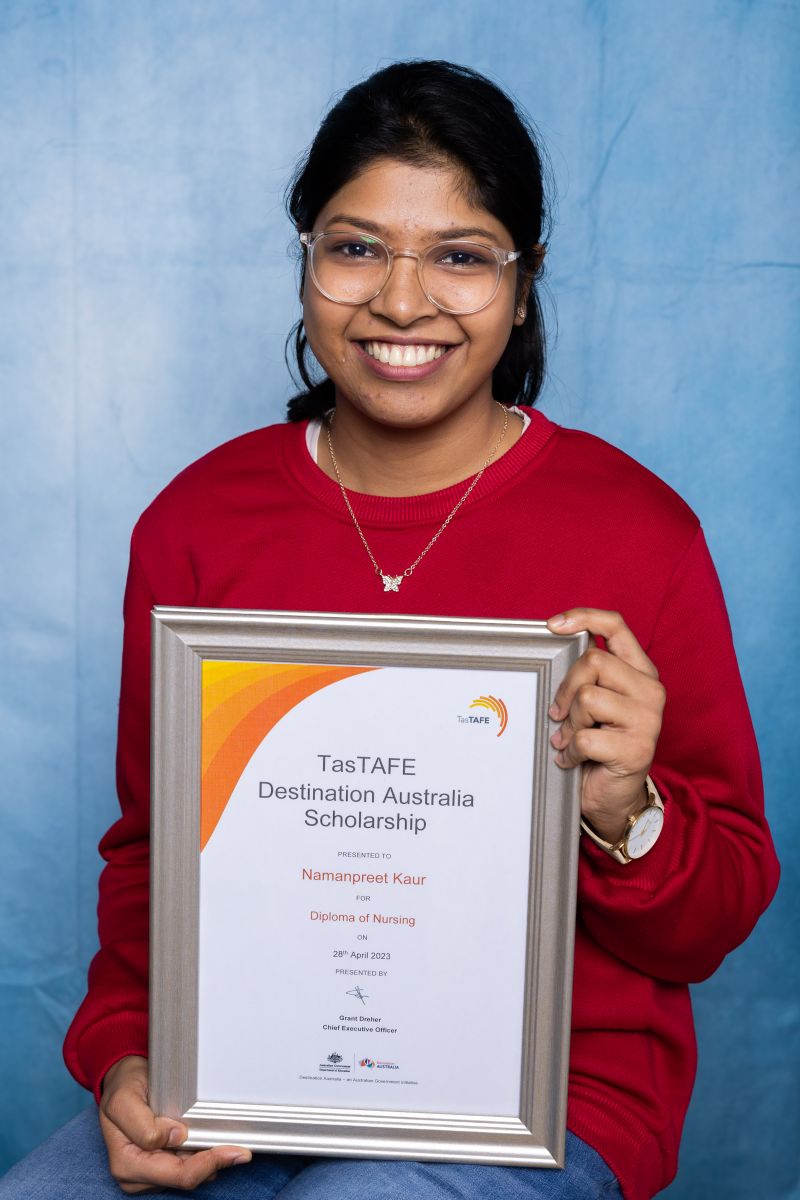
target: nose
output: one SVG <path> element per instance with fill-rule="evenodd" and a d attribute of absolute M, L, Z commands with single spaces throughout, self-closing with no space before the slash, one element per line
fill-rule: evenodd
<path fill-rule="evenodd" d="M 440 311 L 427 297 L 423 291 L 418 272 L 417 259 L 413 254 L 396 252 L 389 277 L 380 292 L 369 303 L 370 310 L 373 314 L 382 316 L 399 326 L 410 325 L 421 317 L 434 316 Z"/>

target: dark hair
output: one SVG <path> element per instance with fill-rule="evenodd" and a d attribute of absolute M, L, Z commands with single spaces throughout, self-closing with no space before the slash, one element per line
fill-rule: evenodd
<path fill-rule="evenodd" d="M 551 177 L 531 124 L 504 92 L 477 71 L 445 61 L 412 60 L 394 63 L 349 89 L 326 115 L 313 142 L 287 188 L 286 207 L 297 229 L 310 231 L 317 216 L 330 197 L 378 158 L 391 158 L 424 167 L 444 161 L 464 171 L 465 191 L 471 203 L 488 211 L 508 229 L 522 257 L 518 261 L 521 289 L 516 303 L 527 303 L 525 323 L 514 326 L 505 350 L 493 372 L 492 393 L 502 403 L 534 403 L 542 387 L 545 370 L 545 336 L 543 314 L 536 284 L 541 278 L 550 218 L 547 190 Z M 299 376 L 306 390 L 289 400 L 288 418 L 295 421 L 324 414 L 335 402 L 334 383 L 328 378 L 314 382 L 306 361 L 307 343 L 301 319 L 287 337 L 286 352 L 293 343 Z M 303 259 L 301 291 L 306 273 Z"/>

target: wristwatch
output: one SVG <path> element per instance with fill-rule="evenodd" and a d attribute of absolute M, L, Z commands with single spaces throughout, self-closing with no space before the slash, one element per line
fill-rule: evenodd
<path fill-rule="evenodd" d="M 660 835 L 664 820 L 664 804 L 651 778 L 647 775 L 645 783 L 648 799 L 647 805 L 639 812 L 629 817 L 625 831 L 621 839 L 615 843 L 611 843 L 602 838 L 588 823 L 582 816 L 580 823 L 582 830 L 588 837 L 619 863 L 626 864 L 647 854 Z"/>

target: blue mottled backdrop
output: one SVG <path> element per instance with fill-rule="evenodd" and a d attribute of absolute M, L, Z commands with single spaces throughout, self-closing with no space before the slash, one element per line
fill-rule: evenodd
<path fill-rule="evenodd" d="M 510 0 L 501 8 L 484 0 L 330 0 L 292 0 L 0 0 L 0 456 L 2 575 L 0 713 L 3 869 L 0 878 L 0 1169 L 88 1102 L 61 1065 L 59 1044 L 80 998 L 95 939 L 96 841 L 114 817 L 113 759 L 122 591 L 130 527 L 150 498 L 187 462 L 236 433 L 280 418 L 290 387 L 283 360 L 283 339 L 297 306 L 281 190 L 331 96 L 392 58 L 444 57 L 479 68 L 513 91 L 534 117 L 550 149 L 561 200 L 548 268 L 559 328 L 543 407 L 555 420 L 599 432 L 664 476 L 700 514 L 722 577 L 765 764 L 769 812 L 785 869 L 778 898 L 750 941 L 694 992 L 701 1065 L 673 1200 L 800 1197 L 798 1046 L 797 554 L 794 515 L 798 433 L 798 104 L 800 8 L 766 0 Z"/>

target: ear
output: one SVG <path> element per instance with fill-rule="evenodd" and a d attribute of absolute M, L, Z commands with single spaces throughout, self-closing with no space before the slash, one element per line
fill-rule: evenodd
<path fill-rule="evenodd" d="M 534 271 L 529 268 L 520 267 L 517 279 L 515 312 L 513 325 L 522 325 L 526 318 L 531 285 L 534 277 Z"/>

